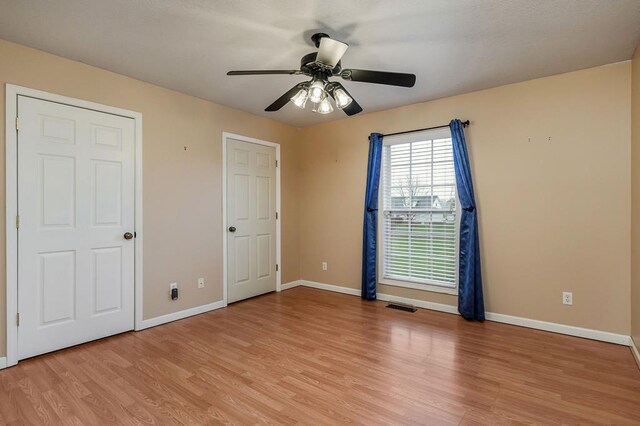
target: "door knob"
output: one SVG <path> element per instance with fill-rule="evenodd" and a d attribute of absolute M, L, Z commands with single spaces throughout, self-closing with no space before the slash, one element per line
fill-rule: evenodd
<path fill-rule="evenodd" d="M 124 238 L 127 240 L 129 240 L 133 238 L 135 236 L 132 233 L 128 232 L 127 231 L 124 235 Z"/>
<path fill-rule="evenodd" d="M 229 232 L 234 232 L 236 231 L 236 227 L 232 226 L 228 228 Z"/>

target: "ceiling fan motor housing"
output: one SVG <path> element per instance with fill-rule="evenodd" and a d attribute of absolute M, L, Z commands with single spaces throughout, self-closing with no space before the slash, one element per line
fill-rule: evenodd
<path fill-rule="evenodd" d="M 312 40 L 316 48 L 319 48 L 320 44 L 320 40 L 325 37 L 329 37 L 329 35 L 325 33 L 316 33 L 311 36 L 311 40 Z"/>
<path fill-rule="evenodd" d="M 339 75 L 342 69 L 340 60 L 332 69 L 324 66 L 316 62 L 316 59 L 318 52 L 311 52 L 301 58 L 300 64 L 300 70 L 306 75 L 317 77 L 322 76 L 326 77 Z"/>

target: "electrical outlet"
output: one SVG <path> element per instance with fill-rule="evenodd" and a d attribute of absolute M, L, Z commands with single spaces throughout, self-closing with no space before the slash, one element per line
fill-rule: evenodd
<path fill-rule="evenodd" d="M 322 262 L 322 270 L 326 271 L 328 269 L 328 265 L 327 262 Z"/>
<path fill-rule="evenodd" d="M 562 298 L 563 304 L 570 305 L 572 305 L 572 292 L 563 292 L 562 294 Z"/>
<path fill-rule="evenodd" d="M 200 289 L 204 288 L 205 284 L 204 278 L 199 278 L 198 281 L 198 288 Z"/>
<path fill-rule="evenodd" d="M 173 301 L 177 300 L 179 296 L 178 293 L 178 284 L 174 282 L 170 284 L 170 297 Z"/>

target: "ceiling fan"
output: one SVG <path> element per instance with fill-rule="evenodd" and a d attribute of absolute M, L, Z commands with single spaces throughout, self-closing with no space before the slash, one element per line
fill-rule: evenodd
<path fill-rule="evenodd" d="M 303 75 L 311 77 L 310 81 L 298 83 L 265 109 L 265 111 L 277 111 L 290 101 L 303 110 L 308 100 L 314 104 L 313 111 L 322 114 L 330 113 L 334 110 L 329 98 L 333 99 L 337 107 L 350 116 L 363 111 L 362 107 L 355 101 L 341 83 L 329 80 L 330 77 L 341 77 L 346 80 L 358 82 L 372 83 L 405 87 L 413 87 L 417 77 L 413 74 L 353 69 L 342 69 L 341 60 L 348 47 L 346 43 L 332 39 L 326 33 L 316 33 L 310 38 L 319 50 L 302 56 L 300 70 L 260 70 L 230 71 L 226 74 L 231 76 L 244 75 L 269 75 L 276 74 Z"/>

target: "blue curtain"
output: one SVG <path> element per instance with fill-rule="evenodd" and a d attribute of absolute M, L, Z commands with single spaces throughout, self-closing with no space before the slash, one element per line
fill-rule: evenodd
<path fill-rule="evenodd" d="M 459 248 L 459 281 L 458 310 L 465 319 L 470 320 L 484 321 L 485 317 L 483 297 L 477 215 L 471 172 L 463 130 L 463 126 L 460 120 L 454 119 L 450 123 L 453 145 L 454 162 L 458 196 L 462 209 L 460 225 Z"/>
<path fill-rule="evenodd" d="M 370 300 L 376 300 L 376 289 L 377 279 L 376 275 L 377 261 L 377 225 L 378 193 L 380 177 L 382 150 L 382 143 L 383 135 L 373 132 L 370 136 L 368 166 L 365 200 L 363 235 L 362 274 L 362 286 L 361 295 L 363 299 Z"/>

